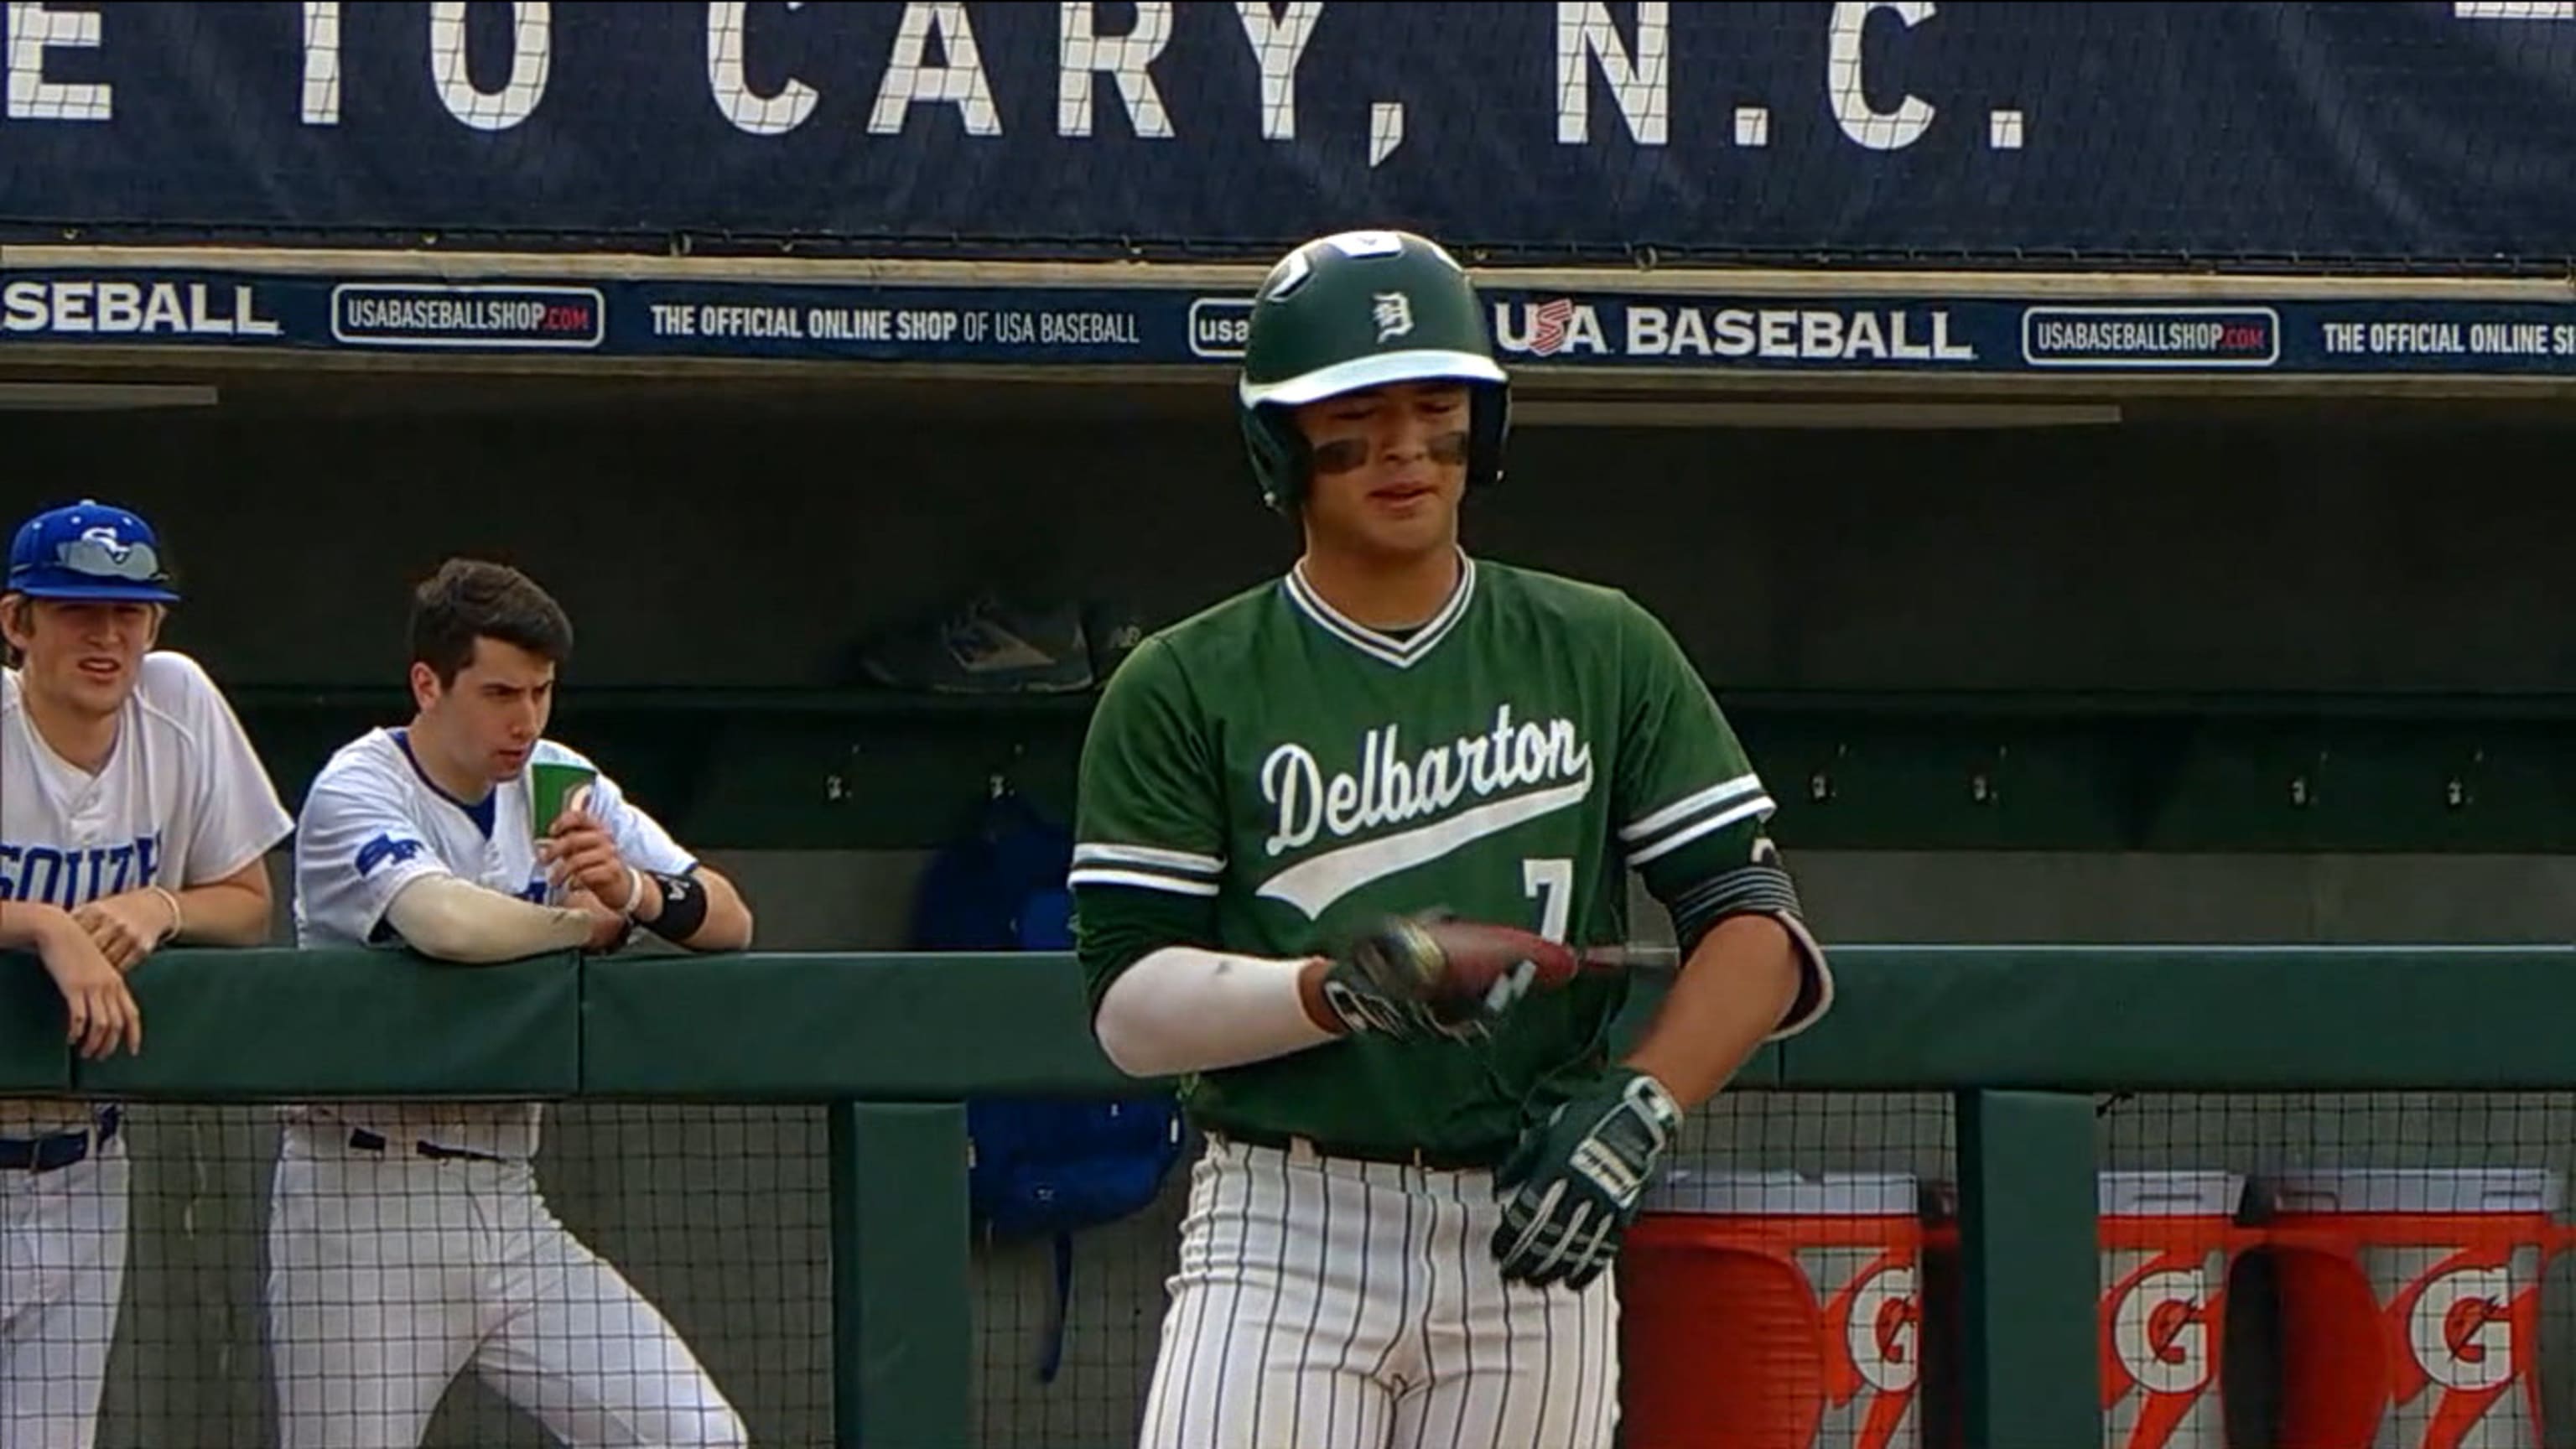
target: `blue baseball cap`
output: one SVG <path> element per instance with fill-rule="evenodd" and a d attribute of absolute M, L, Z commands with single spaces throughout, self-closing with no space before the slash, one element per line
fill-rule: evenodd
<path fill-rule="evenodd" d="M 176 603 L 180 596 L 171 588 L 160 558 L 157 536 L 140 515 L 90 499 L 35 515 L 19 528 L 11 545 L 6 581 L 0 590 L 35 598 Z"/>

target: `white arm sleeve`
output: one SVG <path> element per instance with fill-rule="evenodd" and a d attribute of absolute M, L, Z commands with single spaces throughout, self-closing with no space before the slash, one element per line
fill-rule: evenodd
<path fill-rule="evenodd" d="M 327 773 L 310 787 L 298 822 L 295 855 L 299 934 L 322 942 L 359 945 L 379 943 L 391 901 L 416 879 L 453 874 L 429 845 L 430 834 L 406 812 L 407 796 L 364 763 Z"/>
<path fill-rule="evenodd" d="M 385 917 L 408 945 L 434 959 L 474 964 L 505 961 L 581 946 L 589 936 L 589 922 L 579 910 L 536 905 L 443 873 L 416 875 L 393 896 Z"/>
<path fill-rule="evenodd" d="M 1095 1018 L 1095 1032 L 1105 1054 L 1124 1072 L 1143 1077 L 1209 1071 L 1293 1053 L 1335 1039 L 1308 1017 L 1297 984 L 1304 962 L 1229 955 L 1192 947 L 1172 946 L 1149 952 L 1117 977 L 1103 998 Z"/>

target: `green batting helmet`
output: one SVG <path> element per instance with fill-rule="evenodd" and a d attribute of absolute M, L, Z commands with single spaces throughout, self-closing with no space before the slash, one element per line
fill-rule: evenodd
<path fill-rule="evenodd" d="M 1508 415 L 1508 380 L 1496 357 L 1481 304 L 1466 273 L 1446 251 L 1426 238 L 1400 231 L 1348 231 L 1310 241 L 1283 257 L 1264 279 L 1254 300 L 1238 391 L 1238 408 L 1257 480 L 1270 507 L 1285 511 L 1301 497 L 1309 473 L 1308 445 L 1287 410 L 1327 397 L 1394 382 L 1448 378 L 1472 385 L 1468 482 L 1471 487 L 1499 480 Z"/>

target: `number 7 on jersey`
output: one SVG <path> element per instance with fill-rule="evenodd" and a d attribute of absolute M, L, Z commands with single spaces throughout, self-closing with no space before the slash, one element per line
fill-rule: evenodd
<path fill-rule="evenodd" d="M 1551 941 L 1564 942 L 1569 924 L 1574 866 L 1572 858 L 1525 858 L 1521 864 L 1525 896 L 1542 900 L 1538 934 Z"/>

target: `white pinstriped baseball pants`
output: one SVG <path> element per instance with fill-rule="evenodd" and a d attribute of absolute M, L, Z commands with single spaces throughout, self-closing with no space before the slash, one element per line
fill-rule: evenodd
<path fill-rule="evenodd" d="M 1193 1168 L 1190 1201 L 1138 1443 L 1153 1449 L 1611 1449 L 1618 1400 L 1616 1275 L 1604 1272 L 1581 1292 L 1504 1284 L 1488 1246 L 1501 1217 L 1489 1173 L 1439 1171 L 1294 1153 L 1216 1138 Z"/>

